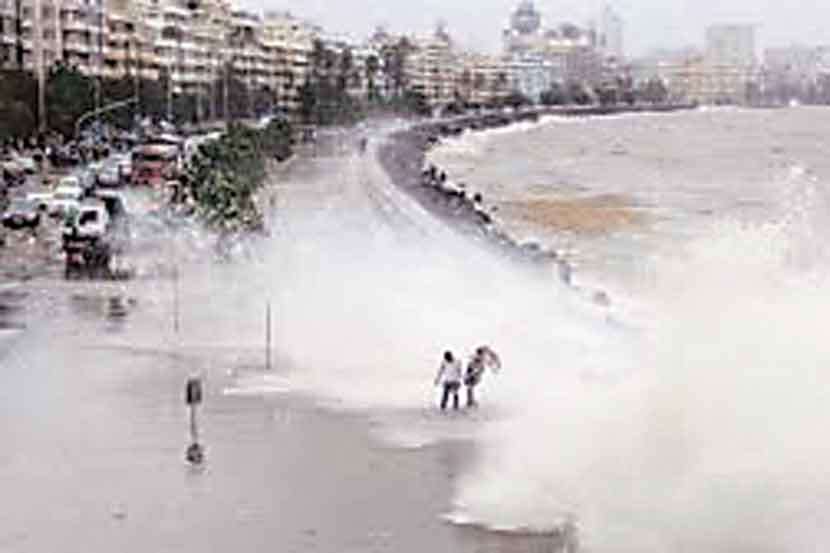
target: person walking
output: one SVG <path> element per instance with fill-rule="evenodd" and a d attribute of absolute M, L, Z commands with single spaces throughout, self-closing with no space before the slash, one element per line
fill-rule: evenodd
<path fill-rule="evenodd" d="M 446 351 L 438 373 L 435 380 L 435 385 L 443 385 L 443 392 L 440 407 L 442 411 L 446 410 L 450 395 L 453 395 L 453 409 L 459 410 L 459 391 L 462 381 L 462 366 L 460 360 L 455 359 L 454 355 L 450 351 Z"/>
<path fill-rule="evenodd" d="M 464 383 L 467 393 L 467 408 L 478 407 L 475 397 L 475 389 L 480 383 L 487 366 L 483 348 L 479 347 L 475 351 L 468 364 L 466 370 L 464 377 Z"/>

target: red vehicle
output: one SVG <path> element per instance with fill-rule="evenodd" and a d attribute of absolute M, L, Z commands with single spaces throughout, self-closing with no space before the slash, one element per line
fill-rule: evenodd
<path fill-rule="evenodd" d="M 175 145 L 154 143 L 140 146 L 133 151 L 132 181 L 134 185 L 159 186 L 169 180 L 173 180 L 178 176 L 180 160 L 179 148 Z"/>

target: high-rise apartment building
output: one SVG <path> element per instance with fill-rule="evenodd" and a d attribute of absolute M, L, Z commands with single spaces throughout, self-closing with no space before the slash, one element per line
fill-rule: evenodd
<path fill-rule="evenodd" d="M 132 78 L 138 76 L 147 79 L 169 78 L 171 95 L 186 94 L 196 96 L 198 117 L 215 115 L 216 84 L 230 74 L 261 98 L 271 95 L 273 108 L 282 103 L 288 112 L 298 107 L 299 91 L 306 80 L 313 37 L 319 34 L 319 29 L 286 13 L 270 13 L 264 16 L 250 11 L 234 8 L 230 0 L 0 0 L 0 68 L 21 68 L 34 72 L 62 63 L 75 67 L 88 76 L 112 78 Z M 41 6 L 39 14 L 35 12 L 35 5 Z"/>
<path fill-rule="evenodd" d="M 436 35 L 416 41 L 416 50 L 410 57 L 406 65 L 406 77 L 410 88 L 424 97 L 431 106 L 450 104 L 454 100 L 457 88 L 458 71 L 457 63 L 458 59 L 450 41 L 439 33 L 434 34 Z"/>
<path fill-rule="evenodd" d="M 599 42 L 599 48 L 605 59 L 611 59 L 619 61 L 624 59 L 624 24 L 622 18 L 610 5 L 606 5 L 601 16 L 601 20 Z"/>

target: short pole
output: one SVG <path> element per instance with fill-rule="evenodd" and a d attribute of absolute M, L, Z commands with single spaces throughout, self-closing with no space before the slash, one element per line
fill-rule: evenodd
<path fill-rule="evenodd" d="M 271 371 L 271 304 L 268 300 L 266 307 L 266 370 Z"/>
<path fill-rule="evenodd" d="M 173 319 L 174 333 L 178 334 L 180 329 L 179 298 L 179 269 L 177 264 L 174 268 L 173 296 Z"/>
<path fill-rule="evenodd" d="M 187 380 L 185 388 L 185 402 L 189 411 L 189 421 L 190 443 L 186 451 L 186 458 L 188 462 L 194 465 L 200 465 L 204 460 L 204 448 L 200 445 L 198 440 L 197 409 L 203 400 L 203 391 L 202 380 L 197 377 L 192 377 Z"/>

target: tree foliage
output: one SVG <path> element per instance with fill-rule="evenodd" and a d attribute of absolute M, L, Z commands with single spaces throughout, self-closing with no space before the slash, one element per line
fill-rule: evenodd
<path fill-rule="evenodd" d="M 95 95 L 95 89 L 94 80 L 84 76 L 78 69 L 62 64 L 57 64 L 51 68 L 48 75 L 46 87 L 47 120 L 50 128 L 59 132 L 66 136 L 73 136 L 75 124 L 80 116 L 94 109 Z"/>
<path fill-rule="evenodd" d="M 263 218 L 257 203 L 257 192 L 262 188 L 267 176 L 267 164 L 268 159 L 283 160 L 291 155 L 292 128 L 285 120 L 275 120 L 263 129 L 253 129 L 233 123 L 221 138 L 203 145 L 189 163 L 183 179 L 184 186 L 195 201 L 200 215 L 208 225 L 223 231 L 257 230 L 262 228 Z"/>
<path fill-rule="evenodd" d="M 547 106 L 564 105 L 570 102 L 565 89 L 558 83 L 554 82 L 550 87 L 541 94 L 540 101 L 541 104 Z"/>
<path fill-rule="evenodd" d="M 300 116 L 304 123 L 324 126 L 329 125 L 354 124 L 363 116 L 363 104 L 349 93 L 349 89 L 356 76 L 360 77 L 355 70 L 353 54 L 349 48 L 345 48 L 339 53 L 327 47 L 323 41 L 318 39 L 314 41 L 310 57 L 311 63 L 311 72 L 309 78 L 300 89 Z"/>
<path fill-rule="evenodd" d="M 652 103 L 665 103 L 668 99 L 669 92 L 665 84 L 661 79 L 654 77 L 642 84 L 638 91 L 638 96 L 641 100 Z"/>
<path fill-rule="evenodd" d="M 36 129 L 36 106 L 37 84 L 32 74 L 14 70 L 2 70 L 0 74 L 0 140 L 25 138 L 32 135 Z"/>

